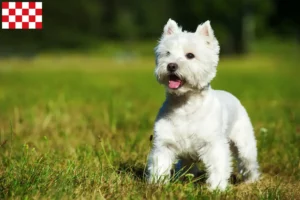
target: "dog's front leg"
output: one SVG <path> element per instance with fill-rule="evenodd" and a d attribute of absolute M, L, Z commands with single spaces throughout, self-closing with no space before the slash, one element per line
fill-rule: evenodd
<path fill-rule="evenodd" d="M 175 154 L 172 150 L 165 146 L 161 146 L 157 147 L 154 146 L 149 155 L 148 160 L 147 168 L 148 172 L 148 182 L 151 183 L 168 183 L 170 179 L 170 175 L 172 166 L 175 160 Z"/>
<path fill-rule="evenodd" d="M 231 161 L 230 150 L 228 142 L 226 139 L 219 139 L 219 140 L 208 143 L 206 147 L 201 149 L 199 153 L 201 158 L 207 169 L 208 175 L 208 177 L 207 182 L 210 187 L 211 191 L 212 190 L 218 189 L 222 191 L 225 190 L 228 184 L 228 179 L 230 178 L 231 170 L 232 172 Z"/>

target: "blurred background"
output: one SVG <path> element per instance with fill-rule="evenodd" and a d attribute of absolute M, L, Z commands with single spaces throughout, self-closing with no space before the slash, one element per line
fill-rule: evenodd
<path fill-rule="evenodd" d="M 2 56 L 33 56 L 39 52 L 63 50 L 81 51 L 98 50 L 99 55 L 124 54 L 128 56 L 135 56 L 148 54 L 152 56 L 154 43 L 160 36 L 164 25 L 170 17 L 178 22 L 185 30 L 194 31 L 199 23 L 210 20 L 216 35 L 220 42 L 222 54 L 242 54 L 251 51 L 251 44 L 256 41 L 272 37 L 280 41 L 288 39 L 300 43 L 300 23 L 297 10 L 297 1 L 271 0 L 189 0 L 185 1 L 177 0 L 153 0 L 149 1 L 133 0 L 66 0 L 60 1 L 52 0 L 43 2 L 43 31 L 0 31 L 0 51 Z M 138 45 L 139 50 L 136 45 L 141 43 L 145 44 L 151 42 L 149 46 Z"/>

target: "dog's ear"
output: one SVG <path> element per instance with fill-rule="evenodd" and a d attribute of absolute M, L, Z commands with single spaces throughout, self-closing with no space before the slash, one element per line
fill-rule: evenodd
<path fill-rule="evenodd" d="M 201 35 L 204 36 L 208 37 L 212 39 L 214 38 L 214 33 L 212 28 L 210 24 L 210 21 L 209 20 L 205 22 L 204 23 L 199 25 L 197 28 L 196 33 Z"/>
<path fill-rule="evenodd" d="M 179 31 L 180 31 L 180 29 L 175 21 L 171 19 L 169 19 L 167 23 L 164 27 L 164 28 L 163 36 L 171 35 Z"/>

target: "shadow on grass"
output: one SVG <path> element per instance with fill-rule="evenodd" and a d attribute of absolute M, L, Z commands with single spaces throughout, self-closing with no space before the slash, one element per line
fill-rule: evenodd
<path fill-rule="evenodd" d="M 120 164 L 117 170 L 117 173 L 122 174 L 120 173 L 124 173 L 132 175 L 135 180 L 140 181 L 145 181 L 146 172 L 145 167 L 144 165 L 140 164 L 136 164 L 132 161 L 127 161 L 129 162 L 124 162 Z M 200 170 L 196 176 L 196 177 L 193 178 L 195 184 L 205 184 L 205 183 L 207 179 L 207 174 L 205 170 Z M 243 182 L 243 181 L 240 175 L 235 173 L 232 173 L 230 177 L 229 182 L 234 185 L 238 185 Z M 184 183 L 189 181 L 188 178 L 184 177 L 182 177 L 181 176 L 180 181 Z M 171 176 L 174 177 L 174 172 L 172 169 L 171 174 Z"/>
<path fill-rule="evenodd" d="M 117 173 L 122 174 L 120 173 L 124 173 L 131 174 L 135 180 L 142 181 L 145 179 L 145 166 L 141 165 L 143 164 L 138 165 L 131 161 L 126 162 L 120 163 L 120 164 L 117 170 Z"/>

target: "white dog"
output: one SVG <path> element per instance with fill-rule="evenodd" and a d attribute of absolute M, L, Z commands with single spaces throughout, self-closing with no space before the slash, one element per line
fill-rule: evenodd
<path fill-rule="evenodd" d="M 169 19 L 166 25 L 161 39 L 156 49 L 156 65 L 155 74 L 159 83 L 165 85 L 166 89 L 166 99 L 159 112 L 154 127 L 153 147 L 148 157 L 148 162 L 147 166 L 149 183 L 157 183 L 161 182 L 165 183 L 170 180 L 170 171 L 176 159 L 180 159 L 177 165 L 182 168 L 189 169 L 191 173 L 197 173 L 197 167 L 189 167 L 194 163 L 202 160 L 207 169 L 208 177 L 207 182 L 211 189 L 225 190 L 232 171 L 230 147 L 230 141 L 237 148 L 240 171 L 249 182 L 253 182 L 259 178 L 256 143 L 253 128 L 246 111 L 237 98 L 227 92 L 223 91 L 214 90 L 210 87 L 210 83 L 216 74 L 220 48 L 217 40 L 215 37 L 209 21 L 199 25 L 195 33 L 185 32 L 179 27 L 175 21 Z"/>

